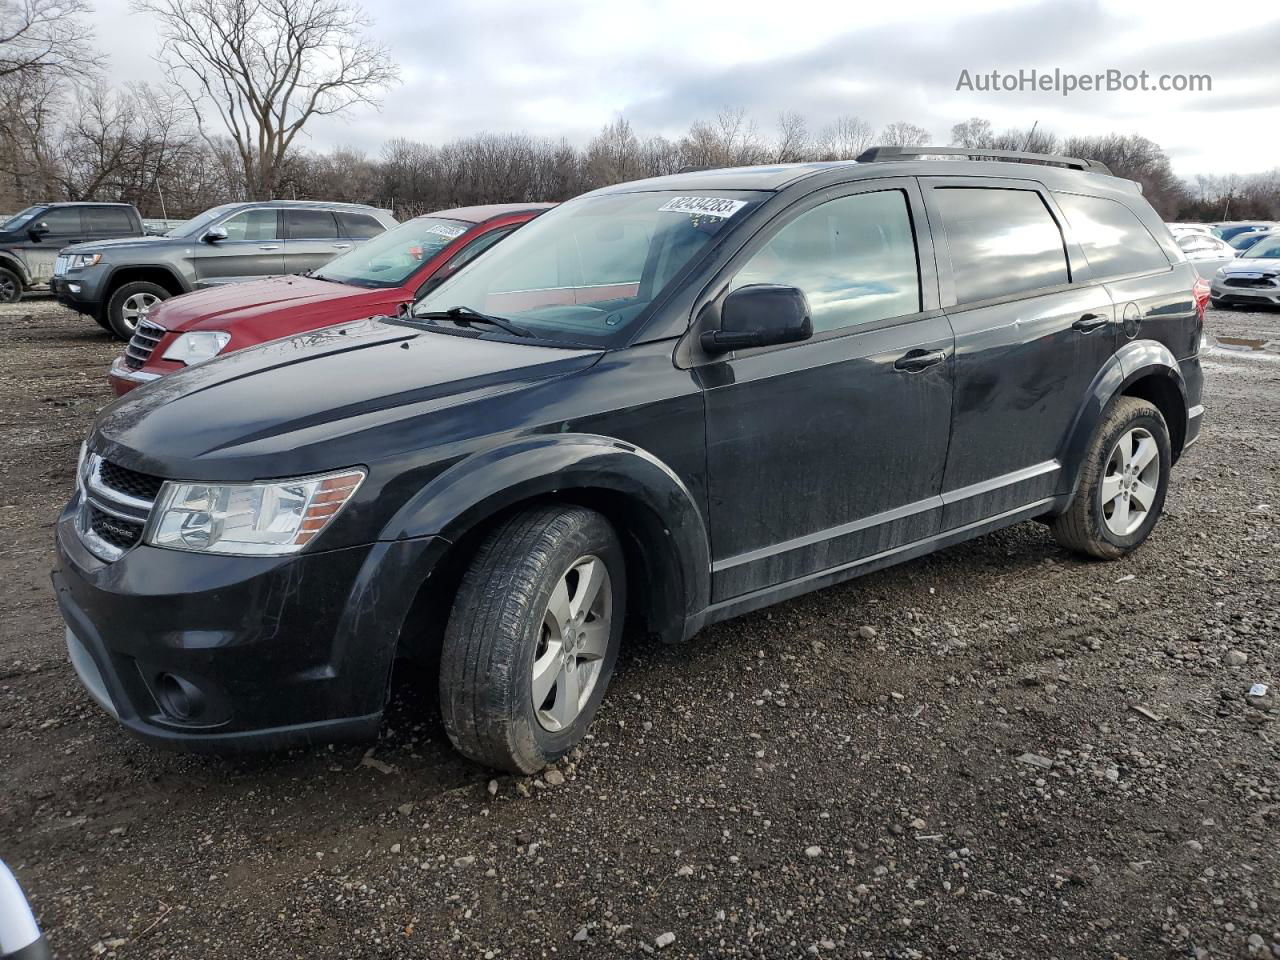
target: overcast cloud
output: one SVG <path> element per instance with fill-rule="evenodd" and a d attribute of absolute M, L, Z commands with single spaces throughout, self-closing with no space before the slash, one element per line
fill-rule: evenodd
<path fill-rule="evenodd" d="M 796 1 L 758 6 L 725 0 L 661 0 L 651 3 L 430 0 L 410 5 L 389 0 L 365 0 L 376 37 L 389 44 L 403 71 L 404 83 L 386 96 L 384 110 L 356 109 L 344 119 L 323 119 L 310 128 L 313 148 L 350 145 L 375 153 L 391 136 L 435 142 L 483 131 L 519 131 L 584 141 L 603 124 L 623 115 L 641 132 L 674 136 L 726 106 L 744 107 L 768 136 L 782 110 L 800 111 L 815 130 L 839 114 L 856 113 L 876 127 L 904 119 L 930 130 L 934 143 L 948 143 L 952 124 L 975 115 L 989 118 L 997 128 L 1040 126 L 1062 134 L 1137 132 L 1164 145 L 1180 174 L 1262 171 L 1280 166 L 1280 68 L 1280 9 L 1171 1 L 1154 4 L 1097 2 L 979 3 L 958 12 L 956 3 L 919 0 L 888 9 Z M 1023 68 L 1091 74 L 1112 70 L 1211 75 L 1211 92 L 1032 93 L 956 92 L 959 73 L 1014 72 Z M 154 31 L 146 16 L 129 13 L 127 0 L 98 0 L 94 20 L 115 80 L 157 80 Z"/>

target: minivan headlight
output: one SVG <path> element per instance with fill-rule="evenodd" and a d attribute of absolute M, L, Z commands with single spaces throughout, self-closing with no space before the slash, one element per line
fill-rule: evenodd
<path fill-rule="evenodd" d="M 166 481 L 161 490 L 146 535 L 147 542 L 157 547 L 225 554 L 277 556 L 296 553 L 320 534 L 353 496 L 366 476 L 363 470 L 355 469 L 321 476 L 247 484 L 218 484 Z"/>
<path fill-rule="evenodd" d="M 165 351 L 162 355 L 164 359 L 179 361 L 187 365 L 195 365 L 214 357 L 225 348 L 230 341 L 231 333 L 222 331 L 201 331 L 181 334 Z"/>

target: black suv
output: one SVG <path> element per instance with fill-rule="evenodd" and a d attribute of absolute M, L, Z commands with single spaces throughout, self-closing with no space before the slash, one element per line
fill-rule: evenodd
<path fill-rule="evenodd" d="M 31 206 L 0 223 L 0 303 L 18 302 L 25 291 L 47 285 L 55 274 L 59 251 L 65 246 L 84 242 L 144 236 L 144 224 L 138 212 L 132 205 L 119 203 L 68 202 L 64 203 L 42 203 Z"/>
<path fill-rule="evenodd" d="M 693 172 L 601 189 L 551 210 L 427 295 L 407 316 L 362 321 L 240 351 L 142 387 L 103 411 L 83 449 L 77 491 L 58 522 L 56 587 L 72 659 L 89 692 L 129 730 L 151 741 L 198 749 L 371 737 L 378 728 L 396 656 L 436 662 L 445 728 L 462 753 L 496 767 L 532 772 L 567 751 L 583 734 L 609 682 L 625 624 L 679 643 L 706 625 L 1029 519 L 1046 521 L 1061 544 L 1093 558 L 1120 558 L 1145 541 L 1161 513 L 1172 466 L 1200 431 L 1203 285 L 1137 187 L 1090 161 L 1022 154 L 986 159 L 921 159 L 881 147 L 853 161 Z"/>
<path fill-rule="evenodd" d="M 130 340 L 138 324 L 157 303 L 180 293 L 281 274 L 301 273 L 318 268 L 341 253 L 397 224 L 388 211 L 360 204 L 278 200 L 232 203 L 213 208 L 159 236 L 79 245 L 62 251 L 50 285 L 61 304 L 93 317 L 98 323 L 121 339 Z"/>

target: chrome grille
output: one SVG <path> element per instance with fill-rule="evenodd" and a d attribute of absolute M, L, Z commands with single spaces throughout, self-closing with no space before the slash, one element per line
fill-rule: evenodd
<path fill-rule="evenodd" d="M 166 332 L 165 328 L 152 321 L 146 320 L 140 320 L 136 326 L 135 331 L 126 348 L 124 356 L 125 364 L 129 367 L 135 369 L 142 367 L 151 356 L 154 350 Z"/>
<path fill-rule="evenodd" d="M 1276 285 L 1275 279 L 1266 277 L 1256 278 L 1229 277 L 1223 282 L 1228 286 L 1232 286 L 1252 288 L 1271 288 Z"/>
<path fill-rule="evenodd" d="M 81 503 L 77 527 L 81 539 L 94 555 L 106 561 L 116 560 L 140 541 L 156 497 L 164 481 L 108 462 L 92 453 L 86 463 L 81 485 Z"/>
<path fill-rule="evenodd" d="M 71 258 L 69 255 L 60 255 L 55 259 L 54 276 L 63 276 L 68 270 Z"/>

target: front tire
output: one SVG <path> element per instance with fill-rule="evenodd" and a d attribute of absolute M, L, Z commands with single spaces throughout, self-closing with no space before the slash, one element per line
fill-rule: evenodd
<path fill-rule="evenodd" d="M 109 330 L 120 339 L 126 341 L 131 339 L 138 323 L 155 305 L 171 296 L 168 290 L 154 283 L 142 281 L 134 281 L 123 284 L 113 292 L 107 303 L 106 312 L 106 324 Z"/>
<path fill-rule="evenodd" d="M 612 527 L 599 513 L 576 506 L 548 506 L 519 513 L 498 526 L 482 543 L 463 578 L 445 631 L 440 672 L 440 699 L 445 729 L 457 750 L 486 766 L 533 774 L 561 757 L 582 739 L 606 690 L 617 656 L 625 614 L 626 584 L 623 550 Z"/>
<path fill-rule="evenodd" d="M 1100 559 L 1117 559 L 1130 553 L 1146 540 L 1161 515 L 1166 495 L 1172 459 L 1168 427 L 1160 411 L 1150 402 L 1134 397 L 1117 398 L 1094 433 L 1078 488 L 1067 510 L 1053 521 L 1052 530 L 1057 541 L 1069 550 Z"/>
<path fill-rule="evenodd" d="M 5 268 L 0 268 L 0 303 L 16 303 L 20 301 L 23 293 L 22 280 L 13 272 Z"/>

